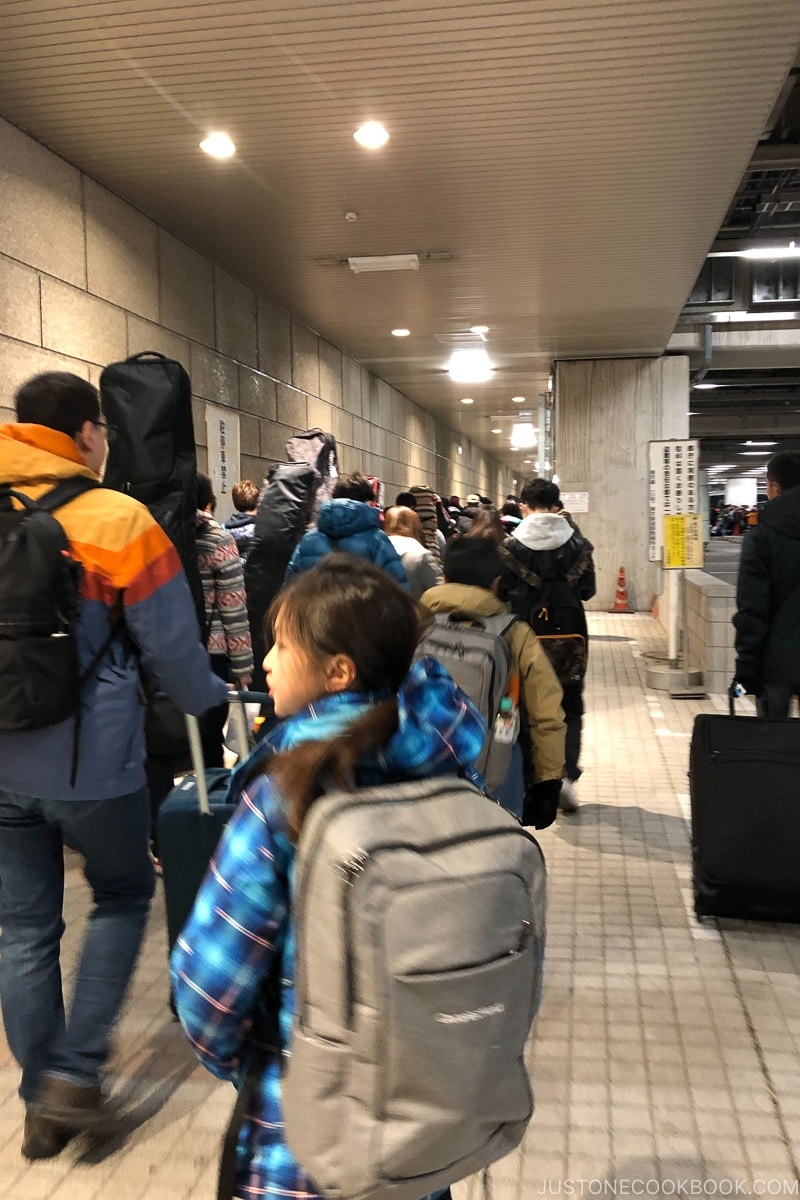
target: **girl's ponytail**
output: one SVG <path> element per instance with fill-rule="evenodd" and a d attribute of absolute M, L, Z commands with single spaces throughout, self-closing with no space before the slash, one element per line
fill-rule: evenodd
<path fill-rule="evenodd" d="M 397 699 L 393 697 L 379 703 L 339 735 L 326 740 L 305 742 L 269 760 L 264 769 L 289 810 L 289 833 L 294 842 L 298 841 L 309 808 L 328 786 L 348 790 L 354 789 L 354 772 L 356 761 L 385 747 L 399 726 Z"/>

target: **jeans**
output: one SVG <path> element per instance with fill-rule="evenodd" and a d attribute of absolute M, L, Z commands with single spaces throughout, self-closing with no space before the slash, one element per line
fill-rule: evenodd
<path fill-rule="evenodd" d="M 98 1086 L 108 1055 L 110 1037 L 138 956 L 154 888 L 154 875 L 148 852 L 150 818 L 147 788 L 125 796 L 96 801 L 47 801 L 0 790 L 0 999 L 8 1044 L 23 1073 L 19 1093 L 25 1104 L 34 1099 L 44 1072 L 84 1086 Z M 63 847 L 65 839 L 85 857 L 84 874 L 92 890 L 94 902 L 79 957 L 70 1012 L 65 1012 L 60 964 L 60 941 L 65 927 L 63 919 L 64 871 Z"/>

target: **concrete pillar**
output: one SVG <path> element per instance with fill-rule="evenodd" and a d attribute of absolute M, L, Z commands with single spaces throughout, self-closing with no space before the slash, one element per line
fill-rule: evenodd
<path fill-rule="evenodd" d="M 648 560 L 648 442 L 655 439 L 688 438 L 689 416 L 689 359 L 683 356 L 556 362 L 555 377 L 556 436 L 555 465 L 562 492 L 588 492 L 588 512 L 575 515 L 577 523 L 594 545 L 598 592 L 587 607 L 602 611 L 613 606 L 619 566 L 625 566 L 631 607 L 646 611 L 657 588 L 657 568 Z"/>

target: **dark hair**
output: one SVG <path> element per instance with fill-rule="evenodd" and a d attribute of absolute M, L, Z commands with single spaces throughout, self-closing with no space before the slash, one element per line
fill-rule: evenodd
<path fill-rule="evenodd" d="M 363 475 L 357 472 L 352 474 L 339 477 L 333 489 L 332 498 L 337 499 L 341 498 L 354 500 L 366 503 L 374 502 L 376 498 L 373 487 Z"/>
<path fill-rule="evenodd" d="M 497 545 L 501 544 L 505 539 L 507 535 L 501 523 L 497 512 L 493 509 L 481 508 L 476 514 L 465 537 L 481 537 L 490 539 Z"/>
<path fill-rule="evenodd" d="M 248 513 L 257 507 L 260 490 L 254 481 L 248 479 L 236 483 L 231 490 L 231 495 L 234 506 L 239 513 Z"/>
<path fill-rule="evenodd" d="M 502 516 L 510 516 L 518 519 L 522 519 L 522 514 L 518 504 L 516 501 L 507 501 L 502 507 L 500 511 Z"/>
<path fill-rule="evenodd" d="M 404 507 L 412 509 L 416 509 L 416 503 L 417 503 L 415 495 L 411 491 L 406 491 L 398 494 L 395 500 L 395 507 Z"/>
<path fill-rule="evenodd" d="M 800 452 L 782 452 L 772 457 L 767 464 L 767 479 L 780 487 L 782 492 L 790 490 L 800 485 Z"/>
<path fill-rule="evenodd" d="M 214 494 L 212 481 L 209 476 L 201 472 L 197 472 L 197 509 L 204 510 L 210 505 L 213 512 L 216 507 L 216 498 Z"/>
<path fill-rule="evenodd" d="M 451 541 L 443 557 L 443 569 L 446 582 L 469 585 L 489 589 L 495 579 L 502 574 L 503 564 L 494 540 L 486 536 L 465 536 Z"/>
<path fill-rule="evenodd" d="M 422 525 L 419 517 L 413 509 L 403 506 L 395 506 L 386 510 L 384 514 L 384 532 L 388 535 L 400 535 L 414 538 L 424 546 L 425 545 Z"/>
<path fill-rule="evenodd" d="M 556 484 L 544 479 L 537 478 L 524 485 L 521 492 L 521 502 L 532 509 L 549 510 L 560 502 L 560 491 Z"/>
<path fill-rule="evenodd" d="M 22 385 L 15 394 L 16 415 L 19 422 L 42 425 L 72 437 L 79 433 L 86 421 L 97 423 L 101 415 L 100 403 L 97 389 L 89 382 L 71 373 L 65 372 L 47 372 L 35 376 Z"/>
<path fill-rule="evenodd" d="M 388 689 L 395 694 L 409 671 L 422 631 L 420 611 L 411 597 L 380 568 L 361 557 L 335 552 L 325 556 L 313 570 L 294 576 L 273 602 L 266 617 L 267 631 L 270 636 L 277 620 L 290 640 L 313 659 L 343 653 L 353 660 L 357 673 L 357 689 L 365 691 Z M 320 793 L 320 780 L 328 775 L 341 787 L 352 786 L 351 776 L 355 763 L 361 757 L 385 746 L 398 726 L 397 702 L 393 697 L 375 705 L 370 712 L 331 740 L 304 743 L 271 759 L 264 768 L 290 803 L 290 833 L 298 838 L 307 810 Z"/>

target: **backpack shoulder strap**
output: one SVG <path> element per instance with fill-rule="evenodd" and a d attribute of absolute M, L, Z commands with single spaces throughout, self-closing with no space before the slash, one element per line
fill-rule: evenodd
<path fill-rule="evenodd" d="M 61 481 L 40 497 L 32 502 L 40 509 L 50 513 L 67 504 L 80 495 L 87 491 L 102 487 L 100 483 L 85 476 L 77 475 Z"/>
<path fill-rule="evenodd" d="M 538 589 L 542 584 L 542 578 L 531 569 L 527 567 L 502 544 L 498 549 L 499 554 L 506 567 L 519 578 L 532 587 Z"/>
<path fill-rule="evenodd" d="M 517 622 L 518 618 L 514 613 L 500 613 L 482 619 L 483 627 L 489 632 L 499 637 L 504 637 L 513 625 Z"/>

